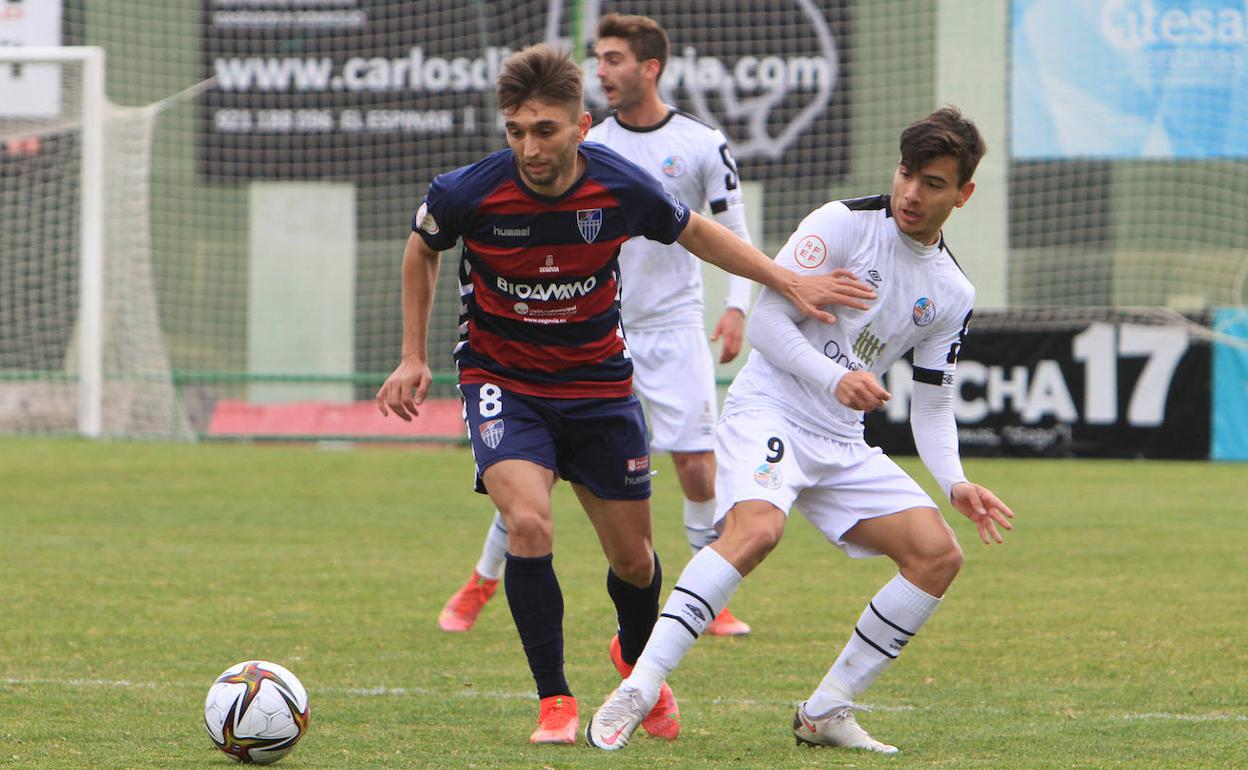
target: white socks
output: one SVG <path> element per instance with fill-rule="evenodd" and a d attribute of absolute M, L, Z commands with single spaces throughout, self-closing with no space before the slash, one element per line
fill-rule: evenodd
<path fill-rule="evenodd" d="M 806 713 L 813 718 L 819 718 L 838 708 L 851 705 L 856 697 L 868 688 L 898 655 L 938 607 L 940 599 L 927 594 L 899 574 L 880 589 L 859 618 L 853 634 L 835 662 L 806 704 Z"/>
<path fill-rule="evenodd" d="M 703 548 L 690 561 L 683 570 L 665 604 L 644 651 L 626 682 L 629 686 L 639 688 L 647 701 L 652 703 L 657 700 L 660 685 L 675 668 L 713 617 L 724 609 L 743 578 L 732 565 L 712 548 Z"/>
<path fill-rule="evenodd" d="M 481 556 L 475 568 L 478 575 L 486 579 L 493 580 L 499 579 L 502 573 L 508 546 L 508 534 L 500 512 L 496 511 L 484 543 Z"/>
<path fill-rule="evenodd" d="M 683 515 L 687 538 L 694 556 L 703 548 L 716 540 L 719 536 L 713 525 L 715 510 L 715 498 L 698 503 L 686 498 L 684 502 Z"/>

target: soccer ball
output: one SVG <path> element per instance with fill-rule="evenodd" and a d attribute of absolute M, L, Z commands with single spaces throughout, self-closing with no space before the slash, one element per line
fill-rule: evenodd
<path fill-rule="evenodd" d="M 225 670 L 215 681 L 208 693 L 205 703 L 205 726 L 214 744 L 233 759 L 245 763 L 271 764 L 289 753 L 307 730 L 310 715 L 306 690 L 298 679 L 286 668 L 264 660 L 251 660 L 238 663 Z"/>

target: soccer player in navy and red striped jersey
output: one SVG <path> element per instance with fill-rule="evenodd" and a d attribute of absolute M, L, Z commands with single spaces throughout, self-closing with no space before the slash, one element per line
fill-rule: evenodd
<path fill-rule="evenodd" d="M 413 227 L 433 249 L 446 250 L 463 238 L 460 280 L 466 326 L 455 354 L 462 384 L 493 382 L 515 393 L 548 398 L 620 398 L 630 395 L 632 368 L 621 329 L 618 304 L 619 270 L 616 257 L 622 244 L 636 234 L 671 244 L 688 223 L 691 211 L 664 191 L 654 178 L 601 144 L 580 145 L 587 172 L 557 197 L 538 193 L 523 181 L 510 148 L 497 152 L 473 165 L 436 177 Z"/>
<path fill-rule="evenodd" d="M 609 565 L 607 588 L 616 610 L 620 649 L 627 660 L 636 660 L 657 619 L 662 573 L 651 543 L 649 455 L 642 407 L 631 391 L 632 370 L 620 317 L 617 254 L 622 243 L 637 234 L 666 243 L 677 241 L 699 257 L 772 288 L 804 313 L 831 323 L 835 318 L 819 306 L 832 303 L 862 308 L 872 290 L 845 272 L 813 279 L 782 269 L 723 226 L 688 210 L 648 173 L 602 145 L 583 144 L 591 122 L 582 99 L 582 72 L 568 55 L 544 44 L 515 53 L 502 64 L 497 91 L 509 148 L 435 179 L 414 219 L 403 262 L 403 358 L 376 395 L 380 410 L 410 421 L 428 391 L 427 335 L 440 252 L 463 240 L 460 275 L 463 316 L 455 355 L 477 474 L 477 490 L 489 494 L 509 529 L 504 590 L 541 699 L 537 729 L 530 742 L 570 744 L 577 740 L 577 705 L 563 673 L 562 594 L 552 564 L 551 488 L 560 476 L 569 481 L 597 532 Z M 666 683 L 646 727 L 659 737 L 676 738 L 680 715 Z"/>

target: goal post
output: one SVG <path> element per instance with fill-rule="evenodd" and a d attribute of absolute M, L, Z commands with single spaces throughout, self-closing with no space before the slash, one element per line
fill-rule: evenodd
<path fill-rule="evenodd" d="M 102 435 L 103 391 L 104 228 L 103 209 L 104 156 L 104 75 L 106 56 L 104 49 L 96 46 L 31 46 L 0 50 L 0 61 L 12 64 L 77 64 L 81 66 L 77 128 L 80 132 L 79 239 L 78 357 L 77 431 L 83 435 L 95 438 Z"/>
<path fill-rule="evenodd" d="M 975 196 L 947 224 L 948 245 L 977 290 L 976 332 L 993 328 L 1068 329 L 1098 322 L 1185 326 L 1193 336 L 1222 341 L 1230 336 L 1210 322 L 1216 309 L 1248 310 L 1248 130 L 1236 111 L 1248 45 L 1237 41 L 1167 42 L 1162 55 L 1108 42 L 1086 3 L 973 0 L 777 0 L 767 3 L 649 0 L 500 0 L 449 4 L 430 0 L 220 0 L 188 2 L 64 0 L 61 27 L 45 40 L 98 45 L 105 56 L 88 48 L 0 48 L 0 432 L 203 439 L 410 436 L 463 437 L 457 420 L 431 429 L 381 420 L 370 400 L 396 362 L 402 343 L 400 263 L 411 220 L 433 178 L 507 146 L 495 99 L 495 78 L 509 53 L 542 40 L 570 48 L 587 67 L 585 104 L 598 120 L 609 110 L 587 49 L 598 19 L 609 13 L 652 15 L 667 30 L 672 48 L 659 86 L 664 101 L 723 132 L 747 206 L 752 240 L 766 253 L 776 255 L 807 214 L 829 201 L 889 192 L 902 128 L 948 102 L 979 124 L 990 150 L 977 171 Z M 445 254 L 429 325 L 430 399 L 450 409 L 457 403 L 453 350 L 459 337 L 461 304 L 453 251 Z M 43 113 L 14 112 L 14 67 L 27 74 L 51 68 L 59 87 L 30 89 Z M 707 270 L 707 322 L 722 313 L 722 274 Z M 658 174 L 687 174 L 687 159 L 674 148 Z M 1124 11 L 1112 23 L 1148 21 Z"/>
<path fill-rule="evenodd" d="M 158 319 L 150 265 L 147 206 L 151 125 L 156 112 L 110 105 L 105 93 L 105 49 L 96 46 L 0 47 L 0 84 L 10 96 L 0 103 L 0 137 L 6 143 L 0 165 L 0 215 L 11 224 L 0 230 L 0 302 L 5 321 L 0 335 L 0 431 L 17 433 L 75 433 L 88 437 L 191 438 L 193 434 L 179 410 Z"/>

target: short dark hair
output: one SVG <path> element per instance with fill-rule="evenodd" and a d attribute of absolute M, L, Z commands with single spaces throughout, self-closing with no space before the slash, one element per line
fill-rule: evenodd
<path fill-rule="evenodd" d="M 601 17 L 597 30 L 597 38 L 614 37 L 626 40 L 630 50 L 640 63 L 655 58 L 659 63 L 659 76 L 663 72 L 670 53 L 670 41 L 663 27 L 655 20 L 646 16 L 612 13 Z"/>
<path fill-rule="evenodd" d="M 964 118 L 958 108 L 950 105 L 937 110 L 906 128 L 901 134 L 900 141 L 901 164 L 915 173 L 934 159 L 945 156 L 956 157 L 958 164 L 959 187 L 970 181 L 980 161 L 987 150 L 986 142 L 974 122 Z"/>
<path fill-rule="evenodd" d="M 554 104 L 567 105 L 577 114 L 583 112 L 583 72 L 567 52 L 544 43 L 527 47 L 507 57 L 502 64 L 496 87 L 496 92 L 499 108 L 504 111 L 512 110 L 528 99 L 537 99 Z"/>

